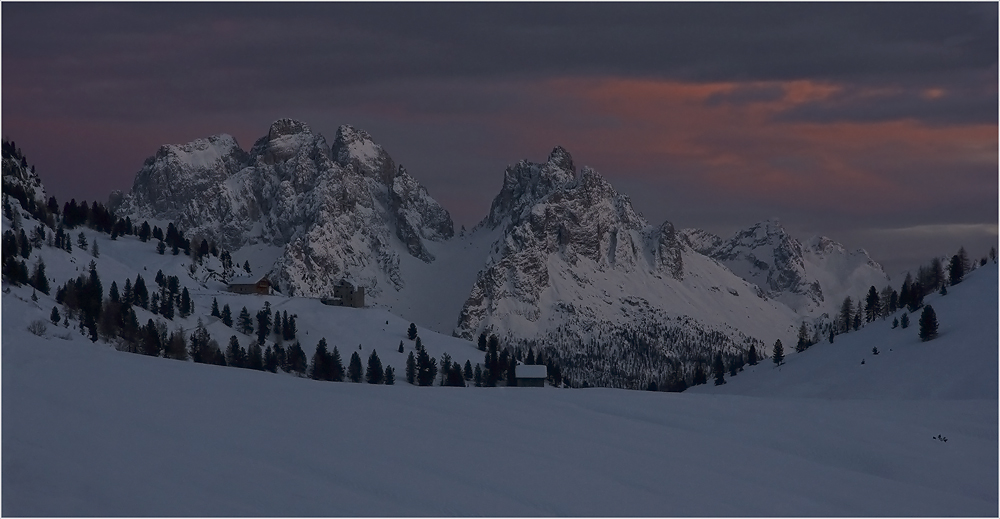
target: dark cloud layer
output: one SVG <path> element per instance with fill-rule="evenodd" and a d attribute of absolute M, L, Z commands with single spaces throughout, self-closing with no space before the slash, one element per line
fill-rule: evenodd
<path fill-rule="evenodd" d="M 183 142 L 216 133 L 231 133 L 247 148 L 277 117 L 299 117 L 330 138 L 338 125 L 348 122 L 367 129 L 464 223 L 473 223 L 485 213 L 506 165 L 523 157 L 541 161 L 554 144 L 568 146 L 580 163 L 596 166 L 633 199 L 652 221 L 666 218 L 723 232 L 771 215 L 802 224 L 804 231 L 834 234 L 868 227 L 997 222 L 997 71 L 998 7 L 996 3 L 772 4 L 568 3 L 301 3 L 105 3 L 91 4 L 3 3 L 2 8 L 3 133 L 19 143 L 59 198 L 104 198 L 112 188 L 127 189 L 142 160 L 164 142 Z M 924 210 L 903 210 L 904 195 Z M 942 173 L 957 181 L 940 189 Z"/>

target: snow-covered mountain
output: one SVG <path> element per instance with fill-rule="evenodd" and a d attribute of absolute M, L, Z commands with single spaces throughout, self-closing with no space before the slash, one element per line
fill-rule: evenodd
<path fill-rule="evenodd" d="M 500 232 L 484 269 L 480 272 L 463 309 L 454 334 L 473 340 L 481 332 L 504 334 L 510 341 L 534 341 L 559 349 L 562 355 L 572 357 L 583 355 L 588 344 L 629 364 L 641 350 L 651 351 L 663 367 L 666 359 L 695 358 L 719 349 L 732 353 L 744 351 L 756 338 L 758 351 L 768 348 L 776 339 L 793 337 L 798 316 L 782 304 L 762 298 L 757 288 L 691 248 L 669 221 L 657 226 L 650 225 L 634 210 L 628 197 L 617 192 L 597 171 L 584 167 L 578 172 L 568 151 L 556 146 L 545 163 L 520 162 L 506 169 L 502 189 L 493 202 L 489 213 L 473 232 Z M 681 352 L 682 347 L 711 342 L 711 348 Z"/>
<path fill-rule="evenodd" d="M 844 246 L 826 237 L 814 237 L 803 243 L 788 234 L 778 220 L 772 219 L 760 222 L 746 229 L 736 232 L 730 239 L 726 240 L 700 229 L 686 229 L 681 232 L 685 239 L 695 250 L 720 262 L 742 278 L 760 287 L 769 298 L 777 299 L 802 316 L 815 317 L 836 315 L 844 298 L 849 296 L 856 300 L 874 286 L 879 290 L 889 284 L 889 279 L 879 264 L 870 258 L 865 250 L 847 251 Z"/>
<path fill-rule="evenodd" d="M 323 296 L 343 277 L 365 287 L 368 302 L 441 332 L 468 339 L 493 332 L 512 345 L 545 344 L 568 365 L 579 364 L 578 379 L 602 371 L 600 384 L 624 384 L 623 373 L 633 373 L 626 386 L 643 385 L 640 375 L 662 379 L 665 369 L 708 359 L 715 350 L 740 355 L 752 345 L 766 353 L 777 338 L 790 344 L 803 317 L 817 319 L 835 312 L 843 297 L 863 295 L 871 284 L 883 288 L 888 278 L 864 252 L 848 253 L 833 241 L 819 237 L 804 245 L 787 235 L 777 222 L 764 222 L 726 241 L 702 230 L 679 231 L 668 221 L 652 226 L 634 210 L 628 197 L 617 192 L 603 176 L 588 167 L 578 169 L 568 151 L 557 146 L 543 164 L 523 160 L 505 169 L 503 183 L 485 218 L 469 233 L 457 238 L 448 212 L 365 131 L 348 126 L 340 126 L 332 145 L 302 122 L 281 119 L 245 153 L 231 136 L 221 135 L 183 145 L 166 145 L 145 163 L 128 195 L 113 194 L 111 206 L 134 221 L 176 222 L 189 238 L 208 238 L 233 251 L 237 264 L 249 258 L 256 274 L 267 275 L 287 294 Z M 595 356 L 612 363 L 595 368 L 589 358 Z"/>
<path fill-rule="evenodd" d="M 113 193 L 111 205 L 120 215 L 163 222 L 173 221 L 192 239 L 208 238 L 233 251 L 247 246 L 272 247 L 274 262 L 261 267 L 285 292 L 315 296 L 330 294 L 331 286 L 344 277 L 366 287 L 368 294 L 377 299 L 383 290 L 400 289 L 405 283 L 399 272 L 400 254 L 409 254 L 427 263 L 434 260 L 425 243 L 449 239 L 454 234 L 451 216 L 365 132 L 345 125 L 339 128 L 333 146 L 302 122 L 282 118 L 271 126 L 267 135 L 259 139 L 249 152 L 244 152 L 230 135 L 219 135 L 182 145 L 165 145 L 142 166 L 129 194 Z"/>

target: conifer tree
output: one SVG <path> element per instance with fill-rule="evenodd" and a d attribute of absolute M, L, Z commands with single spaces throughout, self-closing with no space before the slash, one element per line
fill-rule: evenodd
<path fill-rule="evenodd" d="M 301 376 L 305 373 L 307 365 L 306 356 L 299 343 L 297 341 L 289 347 L 286 355 L 288 371 L 297 374 Z"/>
<path fill-rule="evenodd" d="M 325 338 L 321 338 L 316 347 L 309 369 L 310 378 L 317 380 L 331 380 L 331 373 L 328 365 L 329 361 L 329 355 Z"/>
<path fill-rule="evenodd" d="M 695 369 L 693 376 L 692 385 L 701 385 L 707 383 L 707 375 L 704 370 L 704 368 L 701 361 L 699 361 Z"/>
<path fill-rule="evenodd" d="M 472 380 L 474 374 L 470 360 L 467 360 L 464 366 L 463 375 L 464 379 L 468 381 Z"/>
<path fill-rule="evenodd" d="M 487 343 L 487 337 L 485 333 L 486 332 L 481 332 L 478 339 L 478 349 L 482 351 L 486 351 Z"/>
<path fill-rule="evenodd" d="M 384 372 L 382 364 L 374 348 L 368 360 L 366 375 L 366 381 L 370 384 L 380 384 L 383 382 L 385 373 Z"/>
<path fill-rule="evenodd" d="M 393 367 L 387 366 L 385 369 L 385 378 L 384 385 L 394 385 L 394 380 L 395 380 Z"/>
<path fill-rule="evenodd" d="M 842 303 L 840 314 L 840 324 L 842 332 L 848 332 L 850 329 L 852 322 L 851 322 L 854 315 L 853 303 L 848 295 Z"/>
<path fill-rule="evenodd" d="M 810 345 L 809 341 L 808 332 L 805 322 L 802 322 L 800 326 L 796 348 L 796 352 L 801 352 L 806 350 Z"/>
<path fill-rule="evenodd" d="M 180 298 L 180 308 L 179 313 L 181 317 L 187 317 L 193 313 L 193 302 L 191 299 L 190 294 L 186 286 L 183 288 Z"/>
<path fill-rule="evenodd" d="M 874 286 L 870 286 L 866 299 L 865 310 L 865 317 L 867 322 L 873 322 L 878 316 L 880 312 L 880 298 L 878 292 Z"/>
<path fill-rule="evenodd" d="M 253 323 L 251 319 L 250 315 L 246 307 L 244 306 L 241 311 L 238 317 L 238 330 L 242 333 L 248 335 L 253 332 Z"/>
<path fill-rule="evenodd" d="M 898 327 L 899 326 L 899 322 L 898 318 L 894 318 L 892 324 L 891 328 L 894 329 Z"/>
<path fill-rule="evenodd" d="M 926 305 L 921 314 L 919 321 L 919 336 L 922 341 L 928 341 L 937 337 L 938 329 L 938 323 L 934 309 L 931 305 Z"/>
<path fill-rule="evenodd" d="M 221 313 L 218 304 L 217 300 L 214 296 L 213 298 L 210 315 L 214 317 L 221 318 Z"/>
<path fill-rule="evenodd" d="M 187 360 L 188 356 L 186 340 L 182 331 L 178 330 L 179 331 L 172 332 L 167 342 L 167 346 L 165 347 L 164 356 L 167 358 L 178 360 Z"/>
<path fill-rule="evenodd" d="M 480 364 L 477 363 L 474 369 L 474 373 L 473 378 L 475 387 L 482 387 L 483 379 L 483 375 L 482 370 Z"/>
<path fill-rule="evenodd" d="M 748 352 L 748 365 L 756 365 L 758 362 L 758 356 L 754 345 L 752 343 Z"/>
<path fill-rule="evenodd" d="M 271 326 L 270 313 L 265 310 L 259 310 L 256 316 L 258 325 L 257 328 L 257 333 L 258 343 L 262 345 L 264 343 L 271 331 Z"/>
<path fill-rule="evenodd" d="M 949 266 L 949 276 L 951 285 L 956 285 L 962 281 L 965 273 L 961 258 L 960 258 L 958 254 L 952 256 Z"/>
<path fill-rule="evenodd" d="M 233 318 L 232 320 L 231 310 L 228 304 L 224 304 L 221 314 L 221 320 L 224 325 L 231 328 L 233 324 Z"/>
<path fill-rule="evenodd" d="M 57 306 L 53 306 L 53 307 L 52 311 L 50 315 L 50 320 L 54 323 L 52 324 L 58 325 L 61 318 Z"/>
<path fill-rule="evenodd" d="M 398 351 L 399 353 L 403 353 L 404 351 L 404 346 L 402 341 L 400 341 L 400 343 L 398 347 Z"/>
<path fill-rule="evenodd" d="M 332 381 L 343 382 L 345 375 L 345 371 L 340 352 L 336 346 L 334 346 L 329 362 L 331 378 Z"/>
<path fill-rule="evenodd" d="M 776 366 L 780 366 L 783 362 L 784 356 L 783 347 L 781 342 L 779 338 L 775 343 L 773 349 L 773 361 Z"/>
<path fill-rule="evenodd" d="M 721 352 L 717 352 L 713 364 L 713 372 L 715 380 L 715 385 L 722 385 L 726 383 L 724 376 L 725 376 L 725 368 L 722 357 Z"/>
<path fill-rule="evenodd" d="M 415 383 L 416 369 L 416 364 L 415 357 L 413 351 L 411 351 L 408 356 L 406 360 L 405 373 L 407 383 L 413 384 Z"/>
<path fill-rule="evenodd" d="M 245 361 L 244 354 L 245 354 L 240 345 L 236 335 L 232 335 L 229 340 L 229 343 L 225 353 L 227 365 L 240 368 L 245 367 Z"/>
<path fill-rule="evenodd" d="M 414 340 L 416 339 L 418 334 L 417 329 L 415 325 L 415 323 L 410 323 L 407 333 L 407 338 L 410 340 Z"/>
<path fill-rule="evenodd" d="M 904 312 L 900 317 L 900 327 L 904 329 L 908 327 L 909 325 L 909 319 L 908 314 Z"/>
<path fill-rule="evenodd" d="M 247 349 L 247 368 L 255 370 L 262 371 L 264 370 L 263 353 L 260 343 L 251 342 Z"/>
<path fill-rule="evenodd" d="M 45 272 L 45 263 L 39 258 L 35 266 L 34 272 L 30 281 L 30 285 L 39 291 L 47 295 L 50 293 L 50 285 Z"/>
<path fill-rule="evenodd" d="M 360 358 L 356 350 L 352 354 L 347 371 L 347 375 L 351 382 L 358 383 L 362 380 L 362 366 Z"/>

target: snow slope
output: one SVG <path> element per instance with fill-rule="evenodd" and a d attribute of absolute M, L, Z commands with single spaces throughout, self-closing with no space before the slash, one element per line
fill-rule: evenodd
<path fill-rule="evenodd" d="M 997 273 L 991 264 L 933 303 L 942 324 L 940 339 L 920 345 L 915 339 L 916 327 L 895 331 L 897 343 L 878 324 L 790 357 L 780 370 L 763 364 L 719 388 L 704 386 L 679 394 L 600 389 L 415 387 L 319 382 L 277 374 L 181 362 L 119 352 L 71 332 L 68 339 L 29 335 L 24 323 L 47 316 L 50 301 L 30 302 L 30 288 L 4 287 L 2 338 L 2 513 L 6 515 L 473 516 L 686 516 L 997 515 Z M 343 341 L 377 342 L 374 324 L 349 316 L 333 328 L 354 328 L 358 336 Z M 859 366 L 859 356 L 875 342 L 893 348 Z M 942 361 L 953 350 L 962 361 Z"/>

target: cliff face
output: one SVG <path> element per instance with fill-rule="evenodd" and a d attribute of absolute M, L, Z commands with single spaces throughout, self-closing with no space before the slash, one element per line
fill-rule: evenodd
<path fill-rule="evenodd" d="M 403 281 L 399 273 L 399 250 L 428 262 L 435 258 L 426 250 L 425 240 L 446 240 L 454 234 L 450 215 L 402 167 L 397 168 L 391 158 L 366 132 L 345 125 L 339 129 L 333 147 L 301 121 L 282 119 L 272 124 L 266 136 L 258 139 L 249 152 L 243 152 L 231 136 L 221 135 L 179 146 L 164 146 L 143 165 L 129 194 L 115 197 L 119 214 L 178 223 L 188 237 L 207 238 L 233 250 L 249 245 L 265 245 L 283 248 L 270 273 L 284 290 L 304 295 L 324 295 L 343 277 L 365 285 L 374 297 L 383 289 L 402 287 Z"/>

